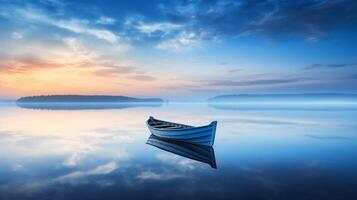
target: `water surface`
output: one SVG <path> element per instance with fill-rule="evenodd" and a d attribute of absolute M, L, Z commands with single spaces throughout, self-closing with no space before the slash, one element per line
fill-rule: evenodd
<path fill-rule="evenodd" d="M 186 104 L 169 104 L 153 107 L 124 107 L 120 109 L 41 109 L 20 108 L 15 105 L 0 105 L 0 199 L 224 199 L 356 199 L 357 167 L 357 109 L 308 109 L 234 109 L 210 106 L 205 103 Z M 150 134 L 144 122 L 151 115 L 159 119 L 194 125 L 207 124 L 214 120 L 218 120 L 217 134 L 214 149 L 217 168 L 212 168 L 210 165 L 167 152 L 146 144 Z"/>

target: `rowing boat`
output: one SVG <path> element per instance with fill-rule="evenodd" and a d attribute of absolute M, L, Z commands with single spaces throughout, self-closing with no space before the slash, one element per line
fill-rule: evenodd
<path fill-rule="evenodd" d="M 216 129 L 217 121 L 212 121 L 209 125 L 196 127 L 177 123 L 160 120 L 150 117 L 147 121 L 147 125 L 151 133 L 156 136 L 163 138 L 182 141 L 197 144 L 209 146 L 213 146 L 215 138 Z"/>
<path fill-rule="evenodd" d="M 148 139 L 146 143 L 153 146 L 158 148 L 175 154 L 181 156 L 194 160 L 204 163 L 210 164 L 209 165 L 213 168 L 217 168 L 216 163 L 214 151 L 213 147 L 209 146 L 194 144 L 180 141 L 161 138 L 154 135 L 151 135 Z"/>

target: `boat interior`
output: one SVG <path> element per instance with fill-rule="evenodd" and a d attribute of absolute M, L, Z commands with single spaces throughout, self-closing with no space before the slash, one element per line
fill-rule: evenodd
<path fill-rule="evenodd" d="M 193 126 L 184 125 L 182 124 L 178 124 L 176 123 L 163 121 L 154 119 L 155 118 L 150 118 L 148 121 L 148 123 L 151 127 L 159 129 L 171 129 L 169 130 L 180 129 L 193 128 Z"/>

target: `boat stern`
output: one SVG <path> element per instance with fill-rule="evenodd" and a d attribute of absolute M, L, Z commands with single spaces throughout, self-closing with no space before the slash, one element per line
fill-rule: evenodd
<path fill-rule="evenodd" d="M 217 121 L 212 121 L 210 124 L 210 125 L 212 128 L 212 136 L 210 144 L 210 146 L 213 146 L 215 139 L 216 129 L 217 125 Z"/>

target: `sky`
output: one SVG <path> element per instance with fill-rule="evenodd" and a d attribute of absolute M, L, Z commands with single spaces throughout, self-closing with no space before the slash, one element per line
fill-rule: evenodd
<path fill-rule="evenodd" d="M 22 96 L 56 94 L 90 94 L 121 95 L 141 97 L 191 98 L 210 97 L 223 94 L 310 93 L 357 93 L 357 1 L 351 0 L 245 0 L 152 0 L 148 1 L 134 0 L 89 0 L 85 1 L 73 0 L 0 0 L 0 98 L 17 98 Z"/>

